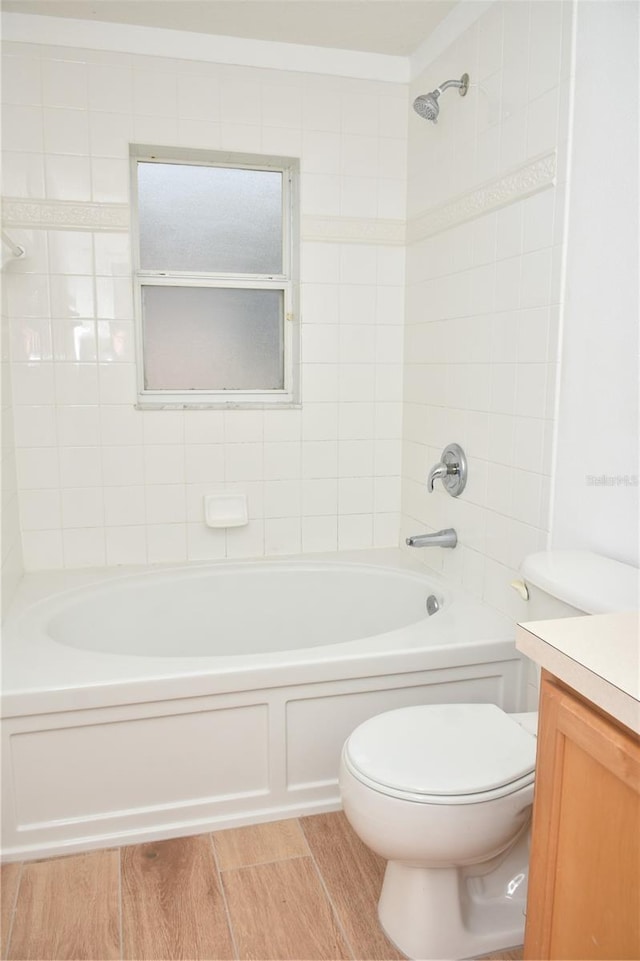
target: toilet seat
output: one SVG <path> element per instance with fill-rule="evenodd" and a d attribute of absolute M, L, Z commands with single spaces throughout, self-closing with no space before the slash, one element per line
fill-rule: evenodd
<path fill-rule="evenodd" d="M 536 738 L 500 708 L 490 704 L 443 704 L 403 708 L 373 717 L 358 727 L 347 740 L 343 752 L 344 766 L 357 780 L 379 793 L 420 803 L 441 804 L 459 804 L 478 803 L 511 794 L 531 784 L 534 779 Z"/>

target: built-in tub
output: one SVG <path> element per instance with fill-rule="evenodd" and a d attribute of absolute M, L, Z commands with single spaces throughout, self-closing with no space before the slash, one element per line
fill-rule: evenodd
<path fill-rule="evenodd" d="M 25 858 L 166 837 L 336 809 L 339 805 L 337 775 L 341 744 L 356 725 L 380 711 L 422 703 L 491 701 L 511 711 L 524 708 L 522 663 L 513 643 L 514 625 L 478 601 L 417 569 L 399 552 L 365 552 L 356 559 L 238 562 L 123 574 L 115 571 L 27 576 L 3 638 L 2 856 Z M 425 609 L 430 594 L 441 607 L 432 617 Z"/>

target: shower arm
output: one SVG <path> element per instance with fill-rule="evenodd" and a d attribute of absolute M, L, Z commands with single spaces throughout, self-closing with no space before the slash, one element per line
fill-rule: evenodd
<path fill-rule="evenodd" d="M 439 85 L 437 89 L 442 92 L 452 86 L 460 88 L 459 87 L 463 86 L 462 82 L 458 80 L 449 80 Z"/>
<path fill-rule="evenodd" d="M 465 80 L 450 80 L 446 81 L 436 88 L 441 94 L 445 90 L 451 87 L 455 87 L 459 89 L 465 88 L 465 93 L 468 86 L 468 78 Z"/>

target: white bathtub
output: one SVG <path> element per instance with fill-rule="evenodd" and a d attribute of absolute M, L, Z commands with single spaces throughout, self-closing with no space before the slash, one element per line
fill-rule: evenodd
<path fill-rule="evenodd" d="M 341 744 L 356 724 L 381 711 L 417 703 L 491 701 L 508 710 L 523 709 L 523 666 L 513 644 L 513 625 L 482 604 L 418 570 L 400 552 L 363 552 L 355 559 L 243 562 L 123 574 L 119 571 L 27 576 L 3 636 L 2 854 L 6 858 L 25 858 L 166 837 L 338 808 L 337 772 Z M 434 595 L 441 608 L 432 617 L 426 613 L 427 596 Z"/>

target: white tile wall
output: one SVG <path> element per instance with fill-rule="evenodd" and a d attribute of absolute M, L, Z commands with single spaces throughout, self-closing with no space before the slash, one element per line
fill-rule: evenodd
<path fill-rule="evenodd" d="M 563 213 L 572 4 L 522 1 L 495 4 L 412 83 L 412 97 L 469 71 L 472 87 L 463 101 L 450 91 L 443 95 L 438 126 L 410 117 L 408 156 L 408 220 L 464 194 L 551 149 L 558 149 L 558 185 L 410 245 L 407 257 L 407 320 L 405 344 L 402 535 L 452 526 L 459 532 L 457 551 L 424 550 L 418 555 L 430 568 L 442 570 L 493 605 L 515 618 L 526 616 L 526 608 L 509 585 L 526 553 L 546 547 L 549 526 L 548 507 L 560 303 L 559 256 L 563 242 Z M 448 497 L 437 482 L 435 494 L 427 495 L 424 476 L 448 442 L 459 442 L 469 455 L 469 487 L 458 500 Z"/>
<path fill-rule="evenodd" d="M 2 296 L 1 325 L 0 387 L 2 412 L 0 457 L 1 519 L 2 570 L 1 585 L 1 595 L 2 615 L 4 616 L 23 572 L 22 549 L 20 529 L 12 401 L 9 337 L 9 326 L 6 310 L 6 284 Z M 42 492 L 45 500 L 40 506 L 40 511 L 46 513 L 48 508 L 46 502 L 47 492 Z M 7 265 L 16 263 L 7 258 Z M 34 505 L 34 513 L 38 510 Z M 34 431 L 38 431 L 35 424 Z"/>
<path fill-rule="evenodd" d="M 26 569 L 140 563 L 385 546 L 398 543 L 404 292 L 404 249 L 370 244 L 302 242 L 302 410 L 143 412 L 134 410 L 135 392 L 130 240 L 127 233 L 54 229 L 12 231 L 29 252 L 8 285 L 20 508 Z M 110 204 L 128 201 L 128 143 L 132 141 L 301 156 L 301 214 L 404 219 L 406 188 L 407 87 L 400 85 L 147 57 L 13 43 L 5 44 L 4 103 L 4 196 Z M 250 505 L 249 527 L 226 532 L 203 527 L 202 495 L 219 487 L 246 490 Z"/>

